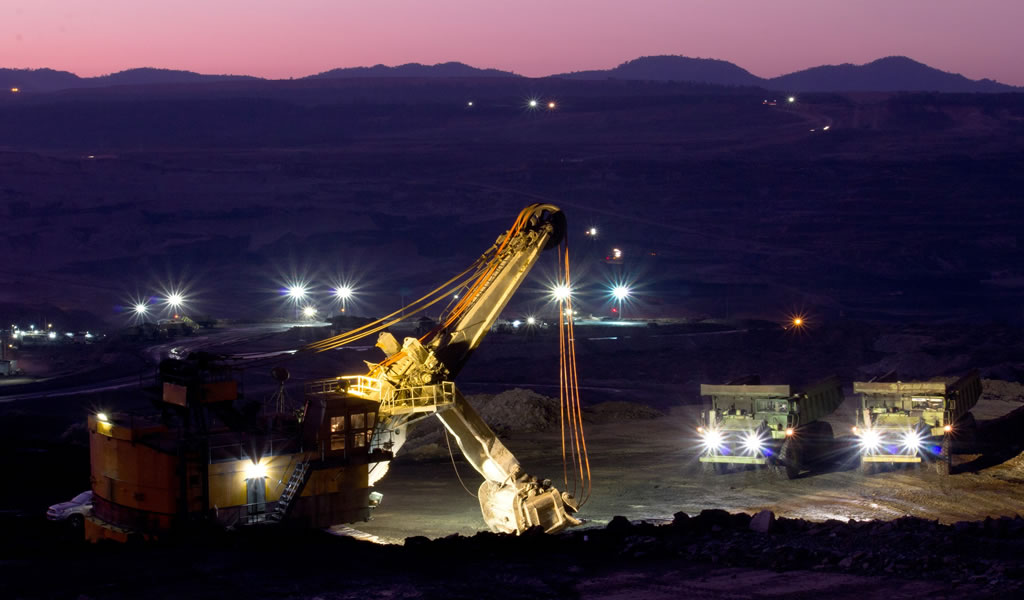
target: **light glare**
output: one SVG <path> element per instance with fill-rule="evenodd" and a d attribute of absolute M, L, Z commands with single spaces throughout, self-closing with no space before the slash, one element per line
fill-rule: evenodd
<path fill-rule="evenodd" d="M 570 286 L 563 284 L 558 284 L 551 289 L 551 294 L 554 299 L 560 301 L 564 301 L 570 298 L 572 294 L 572 290 Z"/>
<path fill-rule="evenodd" d="M 256 479 L 265 478 L 267 475 L 267 470 L 266 465 L 253 462 L 249 462 L 245 464 L 244 469 L 245 479 Z"/>
<path fill-rule="evenodd" d="M 866 429 L 861 433 L 859 442 L 862 450 L 865 453 L 871 453 L 877 451 L 881 446 L 881 437 L 879 433 L 872 429 Z"/>

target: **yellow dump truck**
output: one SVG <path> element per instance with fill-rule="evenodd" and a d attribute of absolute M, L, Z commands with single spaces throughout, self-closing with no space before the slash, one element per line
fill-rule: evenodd
<path fill-rule="evenodd" d="M 829 377 L 797 393 L 788 385 L 761 385 L 759 377 L 751 376 L 723 385 L 701 384 L 701 395 L 711 402 L 702 413 L 698 430 L 703 446 L 699 459 L 706 473 L 724 472 L 732 465 L 749 465 L 774 469 L 792 479 L 819 462 L 832 446 L 833 434 L 831 426 L 822 419 L 836 410 L 844 400 L 841 384 L 837 377 Z"/>
<path fill-rule="evenodd" d="M 977 371 L 973 371 L 962 377 L 940 377 L 925 381 L 899 381 L 894 372 L 872 381 L 854 383 L 854 392 L 861 397 L 853 432 L 858 436 L 862 471 L 868 473 L 880 465 L 910 464 L 915 465 L 934 464 L 939 474 L 949 474 L 954 441 L 969 442 L 976 436 L 976 423 L 970 411 L 976 405 L 983 389 Z"/>

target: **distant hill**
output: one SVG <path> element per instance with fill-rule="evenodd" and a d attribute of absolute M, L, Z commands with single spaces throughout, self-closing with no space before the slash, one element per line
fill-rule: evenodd
<path fill-rule="evenodd" d="M 393 67 L 380 64 L 370 67 L 339 68 L 306 77 L 305 79 L 356 78 L 457 78 L 480 77 L 521 77 L 515 73 L 494 69 L 481 69 L 458 62 L 449 62 L 432 65 L 425 65 L 418 63 L 410 63 Z"/>
<path fill-rule="evenodd" d="M 102 76 L 82 78 L 70 72 L 47 69 L 0 69 L 0 89 L 18 88 L 24 91 L 39 92 L 48 92 L 61 90 L 126 85 L 139 85 L 193 83 L 232 80 L 255 80 L 259 78 L 237 75 L 206 75 L 188 71 L 150 68 L 136 68 Z"/>
<path fill-rule="evenodd" d="M 988 79 L 971 80 L 959 74 L 944 72 L 901 55 L 876 60 L 863 65 L 844 64 L 815 67 L 766 80 L 765 87 L 801 92 L 848 91 L 927 91 L 950 92 L 1003 92 L 1018 91 L 1022 89 Z"/>
<path fill-rule="evenodd" d="M 763 84 L 763 80 L 734 64 L 723 60 L 674 56 L 650 56 L 640 58 L 623 63 L 613 69 L 582 71 L 553 75 L 553 78 L 594 80 L 612 79 L 656 81 L 681 81 L 738 86 L 759 86 Z"/>
<path fill-rule="evenodd" d="M 611 69 L 582 71 L 552 75 L 551 78 L 578 80 L 625 80 L 687 82 L 731 86 L 753 86 L 789 92 L 895 92 L 899 91 L 922 92 L 930 91 L 963 93 L 984 92 L 1021 92 L 1024 88 L 1007 85 L 989 79 L 971 80 L 959 74 L 945 72 L 902 56 L 884 58 L 862 65 L 847 64 L 820 66 L 768 79 L 761 78 L 728 61 L 680 56 L 648 56 L 625 62 Z M 254 77 L 237 75 L 208 75 L 187 71 L 147 68 L 139 68 L 97 77 L 81 78 L 70 72 L 47 69 L 0 69 L 0 90 L 15 87 L 27 92 L 50 92 L 59 90 L 116 86 L 133 86 L 231 81 L 260 80 Z M 462 78 L 518 78 L 522 76 L 508 71 L 476 68 L 459 62 L 449 62 L 432 65 L 413 63 L 395 66 L 377 65 L 370 67 L 339 68 L 302 78 L 308 80 L 383 78 L 457 79 Z"/>
<path fill-rule="evenodd" d="M 1023 89 L 987 79 L 971 80 L 961 75 L 942 71 L 905 57 L 887 57 L 862 65 L 849 64 L 821 66 L 768 79 L 758 77 L 730 62 L 713 59 L 692 58 L 681 56 L 652 56 L 629 61 L 611 69 L 575 72 L 551 76 L 556 78 L 579 79 L 609 79 L 659 81 L 687 81 L 738 86 L 754 86 L 796 92 L 821 92 L 868 91 L 891 92 L 900 91 L 977 92 L 1011 92 Z"/>

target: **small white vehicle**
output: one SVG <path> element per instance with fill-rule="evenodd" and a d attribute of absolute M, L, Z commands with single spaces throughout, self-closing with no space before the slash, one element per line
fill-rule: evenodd
<path fill-rule="evenodd" d="M 50 506 L 47 512 L 47 519 L 53 521 L 65 521 L 74 527 L 81 527 L 84 523 L 84 519 L 91 511 L 93 494 L 91 490 L 77 495 L 69 501 L 60 503 Z"/>

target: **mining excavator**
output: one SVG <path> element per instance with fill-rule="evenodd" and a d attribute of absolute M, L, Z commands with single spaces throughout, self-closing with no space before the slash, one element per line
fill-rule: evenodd
<path fill-rule="evenodd" d="M 159 367 L 155 417 L 101 412 L 89 416 L 93 508 L 84 526 L 88 540 L 158 539 L 199 523 L 216 523 L 227 528 L 279 524 L 320 528 L 367 519 L 381 497 L 372 486 L 384 476 L 415 422 L 436 415 L 465 457 L 484 479 L 477 494 L 485 523 L 495 532 L 520 533 L 536 526 L 551 533 L 582 523 L 574 515 L 591 492 L 574 359 L 570 297 L 559 300 L 563 461 L 572 461 L 571 495 L 569 469 L 564 469 L 564 492 L 547 480 L 529 475 L 458 390 L 455 379 L 544 250 L 558 249 L 560 284 L 570 284 L 564 215 L 553 205 L 535 204 L 522 210 L 512 227 L 466 270 L 401 310 L 357 329 L 287 352 L 292 356 L 327 351 L 375 334 L 385 357 L 362 374 L 306 382 L 304 407 L 284 410 L 284 381 L 289 377 L 282 367 L 272 371 L 281 388 L 273 407 L 246 399 L 236 373 L 265 364 L 251 358 L 196 352 L 181 360 L 164 360 Z M 416 335 L 400 342 L 386 329 L 446 300 L 450 302 L 436 323 L 422 323 Z"/>
<path fill-rule="evenodd" d="M 368 374 L 343 376 L 311 383 L 308 389 L 320 393 L 341 393 L 378 403 L 378 421 L 368 445 L 385 449 L 392 457 L 399 452 L 410 426 L 420 419 L 435 415 L 454 439 L 466 459 L 484 479 L 477 492 L 484 520 L 494 532 L 520 532 L 538 526 L 551 533 L 582 523 L 571 515 L 579 509 L 575 497 L 552 486 L 551 481 L 528 475 L 513 455 L 461 394 L 453 381 L 476 350 L 543 251 L 558 247 L 565 234 L 565 215 L 554 205 L 536 204 L 523 209 L 515 223 L 471 266 L 469 277 L 441 287 L 421 300 L 423 306 L 457 294 L 462 300 L 447 309 L 436 326 L 420 337 L 407 337 L 400 343 L 390 332 L 380 331 L 376 346 L 387 356 L 381 363 L 368 363 Z M 575 379 L 575 361 L 563 355 L 563 383 L 568 383 L 569 419 L 581 438 L 577 398 L 571 384 Z M 336 348 L 387 324 L 383 323 L 315 343 L 309 348 L 320 351 Z M 388 471 L 387 460 L 369 465 L 369 482 L 371 486 Z M 569 444 L 579 446 L 580 440 L 574 435 Z M 585 456 L 581 456 L 580 468 L 587 468 Z"/>

